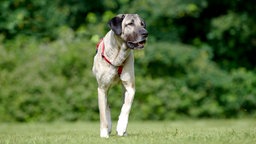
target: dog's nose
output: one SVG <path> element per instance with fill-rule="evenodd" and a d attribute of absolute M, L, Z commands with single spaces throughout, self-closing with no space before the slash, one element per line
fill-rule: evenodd
<path fill-rule="evenodd" d="M 146 29 L 142 29 L 140 32 L 140 33 L 143 37 L 147 37 L 148 35 L 148 31 Z"/>
<path fill-rule="evenodd" d="M 149 36 L 148 35 L 148 32 L 147 31 L 144 33 L 141 34 L 145 37 Z"/>

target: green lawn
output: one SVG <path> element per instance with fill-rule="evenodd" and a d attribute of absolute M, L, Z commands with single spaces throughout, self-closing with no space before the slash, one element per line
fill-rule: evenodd
<path fill-rule="evenodd" d="M 198 144 L 202 143 L 203 144 L 251 144 L 256 143 L 256 120 L 251 119 L 241 120 L 189 120 L 175 121 L 153 122 L 130 122 L 128 128 L 128 137 L 119 137 L 115 135 L 115 129 L 112 133 L 110 139 L 103 139 L 99 137 L 99 122 L 88 122 L 66 123 L 62 122 L 48 123 L 25 123 L 21 124 L 15 123 L 8 123 L 0 124 L 0 144 L 94 144 L 98 144 L 102 143 L 107 144 L 112 144 L 116 143 L 123 144 L 127 143 L 128 144 L 160 144 L 164 143 L 173 144 L 192 144 L 190 143 Z"/>

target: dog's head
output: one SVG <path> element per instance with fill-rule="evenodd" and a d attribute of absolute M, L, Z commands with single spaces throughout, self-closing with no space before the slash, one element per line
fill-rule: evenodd
<path fill-rule="evenodd" d="M 148 35 L 148 33 L 146 29 L 146 24 L 144 20 L 137 14 L 120 14 L 115 17 L 111 19 L 108 23 L 108 25 L 116 35 L 120 36 L 126 43 L 126 44 L 129 48 L 134 49 L 139 48 L 137 49 L 144 48 Z"/>

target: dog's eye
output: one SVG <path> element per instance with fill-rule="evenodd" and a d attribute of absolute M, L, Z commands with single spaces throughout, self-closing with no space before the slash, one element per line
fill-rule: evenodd
<path fill-rule="evenodd" d="M 128 23 L 127 22 L 126 26 L 131 26 L 135 24 L 132 22 Z"/>
<path fill-rule="evenodd" d="M 144 26 L 142 27 L 146 28 L 146 24 L 143 22 L 141 22 L 141 26 Z"/>

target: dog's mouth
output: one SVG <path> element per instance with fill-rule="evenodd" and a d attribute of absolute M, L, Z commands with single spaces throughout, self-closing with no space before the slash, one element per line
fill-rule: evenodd
<path fill-rule="evenodd" d="M 132 49 L 140 49 L 144 48 L 145 42 L 146 44 L 146 39 L 144 40 L 133 42 L 129 41 L 127 42 L 127 46 Z"/>

